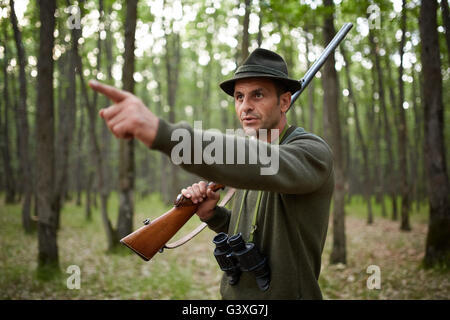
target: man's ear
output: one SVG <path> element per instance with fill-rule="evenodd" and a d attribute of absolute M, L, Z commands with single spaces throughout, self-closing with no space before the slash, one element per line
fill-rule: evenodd
<path fill-rule="evenodd" d="M 283 113 L 286 113 L 289 108 L 289 107 L 291 103 L 291 92 L 288 91 L 280 95 L 280 108 Z"/>

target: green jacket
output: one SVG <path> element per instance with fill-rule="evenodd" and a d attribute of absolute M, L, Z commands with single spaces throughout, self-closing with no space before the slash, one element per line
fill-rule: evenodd
<path fill-rule="evenodd" d="M 262 164 L 222 164 L 180 164 L 183 168 L 206 179 L 240 189 L 235 194 L 231 213 L 227 208 L 216 207 L 214 216 L 206 222 L 211 229 L 217 232 L 223 232 L 233 235 L 245 188 L 249 191 L 243 205 L 238 232 L 242 232 L 244 240 L 248 240 L 252 223 L 258 190 L 263 190 L 257 217 L 254 241 L 260 252 L 268 258 L 271 274 L 270 288 L 264 292 L 260 291 L 252 274 L 243 272 L 237 285 L 229 285 L 225 276 L 222 278 L 220 291 L 223 299 L 322 299 L 318 281 L 321 265 L 321 257 L 327 232 L 330 205 L 334 184 L 332 153 L 330 148 L 321 138 L 302 129 L 292 126 L 287 130 L 277 150 L 273 145 L 257 140 L 258 148 L 265 148 L 269 151 L 279 153 L 279 172 L 274 175 L 261 175 Z M 179 142 L 170 140 L 174 129 L 183 128 L 190 131 L 193 141 L 200 138 L 203 132 L 192 129 L 187 123 L 170 124 L 160 119 L 157 135 L 152 148 L 163 152 L 170 156 L 172 148 Z M 246 155 L 255 151 L 254 146 L 246 138 L 216 133 L 214 139 L 223 139 L 223 145 L 245 141 Z M 203 148 L 209 143 L 204 142 Z"/>

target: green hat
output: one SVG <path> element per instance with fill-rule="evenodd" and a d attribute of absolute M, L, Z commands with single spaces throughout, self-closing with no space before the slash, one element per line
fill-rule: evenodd
<path fill-rule="evenodd" d="M 236 71 L 233 78 L 220 83 L 220 86 L 228 95 L 233 96 L 234 92 L 235 81 L 239 79 L 258 77 L 269 78 L 279 81 L 285 85 L 287 90 L 291 92 L 292 94 L 301 88 L 301 84 L 299 81 L 288 78 L 288 73 L 287 64 L 281 56 L 274 52 L 260 48 L 256 48 Z"/>

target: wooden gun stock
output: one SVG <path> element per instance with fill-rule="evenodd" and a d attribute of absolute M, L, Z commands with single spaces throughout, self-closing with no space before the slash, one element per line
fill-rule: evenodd
<path fill-rule="evenodd" d="M 156 219 L 152 221 L 146 219 L 143 226 L 127 236 L 121 239 L 120 242 L 125 245 L 139 255 L 143 260 L 148 261 L 159 251 L 164 248 L 165 245 L 194 214 L 197 211 L 199 204 L 194 204 L 190 199 L 185 197 L 180 193 L 175 201 L 173 208 Z M 226 188 L 223 185 L 210 182 L 207 187 L 215 191 Z"/>

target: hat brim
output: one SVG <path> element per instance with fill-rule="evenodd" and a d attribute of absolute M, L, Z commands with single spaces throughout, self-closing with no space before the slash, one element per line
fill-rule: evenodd
<path fill-rule="evenodd" d="M 297 91 L 301 89 L 301 83 L 298 81 L 293 79 L 278 77 L 270 75 L 263 75 L 260 73 L 254 73 L 248 72 L 250 73 L 241 74 L 237 75 L 232 79 L 221 82 L 219 85 L 224 92 L 231 96 L 234 96 L 234 91 L 235 83 L 237 80 L 249 78 L 265 78 L 272 79 L 276 81 L 279 81 L 285 85 L 287 90 L 293 94 Z"/>

